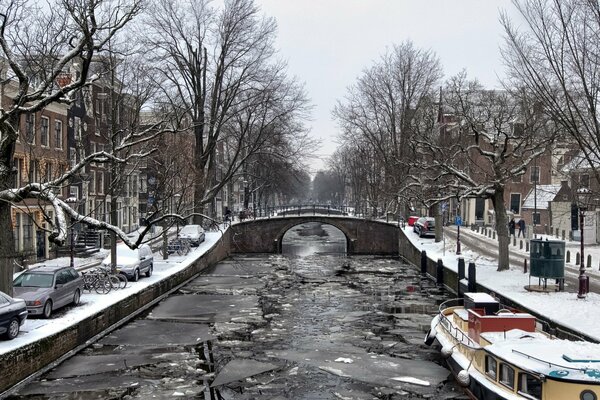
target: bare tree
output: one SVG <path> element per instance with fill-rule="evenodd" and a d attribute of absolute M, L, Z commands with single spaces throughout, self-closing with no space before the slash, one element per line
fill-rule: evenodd
<path fill-rule="evenodd" d="M 491 199 L 495 213 L 495 221 L 499 239 L 499 271 L 509 269 L 508 248 L 509 241 L 507 212 L 505 202 L 505 188 L 507 184 L 525 173 L 531 162 L 546 151 L 553 141 L 555 132 L 545 123 L 546 119 L 540 113 L 537 103 L 523 92 L 512 93 L 507 91 L 486 90 L 476 81 L 469 81 L 464 73 L 450 79 L 445 88 L 440 112 L 446 116 L 429 135 L 419 137 L 418 147 L 421 154 L 419 168 L 422 172 L 411 177 L 413 181 L 427 186 L 431 192 L 422 199 L 431 204 L 453 197 L 464 198 L 476 197 Z"/>
<path fill-rule="evenodd" d="M 333 112 L 340 125 L 342 132 L 340 139 L 343 143 L 351 143 L 367 151 L 364 155 L 372 160 L 371 165 L 382 170 L 373 170 L 382 187 L 372 193 L 370 200 L 380 204 L 371 204 L 376 207 L 395 203 L 398 198 L 397 188 L 405 185 L 404 180 L 413 165 L 409 161 L 414 154 L 412 137 L 423 132 L 430 132 L 435 119 L 435 110 L 431 107 L 434 91 L 442 76 L 442 67 L 435 53 L 417 48 L 412 42 L 408 41 L 394 47 L 373 66 L 365 71 L 356 84 L 351 87 L 345 99 L 339 102 Z M 374 199 L 377 191 L 382 199 Z"/>
<path fill-rule="evenodd" d="M 195 138 L 194 155 L 194 169 L 197 174 L 194 197 L 194 218 L 198 221 L 206 207 L 252 155 L 267 151 L 277 142 L 272 136 L 282 136 L 302 118 L 307 110 L 307 101 L 302 89 L 286 77 L 284 65 L 274 61 L 275 51 L 273 47 L 276 25 L 273 19 L 262 17 L 253 0 L 227 0 L 221 9 L 213 8 L 208 1 L 189 1 L 159 0 L 150 11 L 144 33 L 148 46 L 156 57 L 152 61 L 156 66 L 169 102 L 187 110 Z"/>
<path fill-rule="evenodd" d="M 100 221 L 79 214 L 63 201 L 55 192 L 55 188 L 60 187 L 71 177 L 92 161 L 105 161 L 118 158 L 106 152 L 91 154 L 58 178 L 45 183 L 31 182 L 22 187 L 14 187 L 14 173 L 13 159 L 16 141 L 20 138 L 19 122 L 24 114 L 37 112 L 54 103 L 71 103 L 75 92 L 90 82 L 89 70 L 93 57 L 104 50 L 107 44 L 140 10 L 140 2 L 136 0 L 102 1 L 77 1 L 65 0 L 53 2 L 49 7 L 38 6 L 36 2 L 14 0 L 3 2 L 0 6 L 0 47 L 3 60 L 1 94 L 3 98 L 0 119 L 0 212 L 0 226 L 11 226 L 11 206 L 25 199 L 34 198 L 51 204 L 55 211 L 55 219 L 49 220 L 50 240 L 58 244 L 63 244 L 67 235 L 68 218 L 113 230 L 125 236 L 118 228 Z M 0 234 L 0 290 L 12 293 L 12 258 L 14 251 L 13 233 L 11 229 L 3 229 Z M 59 79 L 75 62 L 79 67 L 79 74 L 67 84 L 58 84 Z"/>
<path fill-rule="evenodd" d="M 600 158 L 600 116 L 598 108 L 600 97 L 600 64 L 597 59 L 600 52 L 600 2 L 591 0 L 513 0 L 514 5 L 522 17 L 518 25 L 514 24 L 506 13 L 502 14 L 501 20 L 506 36 L 506 42 L 502 54 L 508 69 L 508 85 L 522 88 L 536 98 L 544 112 L 575 140 L 597 181 L 600 181 L 600 171 L 598 167 Z"/>

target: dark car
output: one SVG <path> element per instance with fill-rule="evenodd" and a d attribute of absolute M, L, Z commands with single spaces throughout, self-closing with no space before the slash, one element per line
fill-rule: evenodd
<path fill-rule="evenodd" d="M 13 289 L 14 295 L 24 299 L 26 302 L 28 311 L 30 315 L 41 315 L 46 318 L 50 317 L 53 311 L 64 306 L 71 304 L 78 305 L 84 284 L 80 275 L 74 268 L 67 266 L 48 266 L 44 265 L 24 272 L 13 280 Z"/>
<path fill-rule="evenodd" d="M 28 313 L 25 301 L 21 299 L 13 298 L 0 291 L 0 334 L 10 340 L 15 338 L 18 334 L 21 326 L 26 320 Z"/>
<path fill-rule="evenodd" d="M 435 236 L 435 219 L 431 217 L 421 217 L 414 223 L 413 228 L 414 232 L 420 236 L 418 237 L 431 236 Z"/>

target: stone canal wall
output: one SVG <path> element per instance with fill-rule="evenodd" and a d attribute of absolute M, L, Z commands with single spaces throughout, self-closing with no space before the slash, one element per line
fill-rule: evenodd
<path fill-rule="evenodd" d="M 87 344 L 89 340 L 102 333 L 114 325 L 132 316 L 161 296 L 169 292 L 207 268 L 228 257 L 230 252 L 230 230 L 227 230 L 222 239 L 218 241 L 205 253 L 186 268 L 160 281 L 156 282 L 140 291 L 85 319 L 76 325 L 68 327 L 61 331 L 36 342 L 24 346 L 7 353 L 0 355 L 0 399 L 3 392 L 52 363 L 71 351 Z"/>
<path fill-rule="evenodd" d="M 592 342 L 597 342 L 597 340 L 586 335 L 585 333 L 574 330 L 548 318 L 530 309 L 525 305 L 517 303 L 499 293 L 493 292 L 494 295 L 502 304 L 523 310 L 533 315 L 544 324 L 544 330 L 558 337 L 573 340 L 584 340 Z M 443 265 L 439 265 L 438 260 L 432 259 L 429 255 L 424 262 L 425 273 L 433 280 L 444 286 L 447 290 L 457 295 L 466 291 L 466 285 L 462 285 L 459 290 L 458 272 Z M 400 229 L 399 251 L 399 255 L 412 264 L 418 267 L 421 267 L 421 250 L 416 247 L 407 237 L 405 231 Z M 473 283 L 477 292 L 491 293 L 491 289 L 479 284 L 475 280 Z"/>

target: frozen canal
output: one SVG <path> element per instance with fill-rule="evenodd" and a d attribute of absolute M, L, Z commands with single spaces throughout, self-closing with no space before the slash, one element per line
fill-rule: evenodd
<path fill-rule="evenodd" d="M 335 228 L 314 223 L 295 227 L 284 236 L 284 255 L 238 255 L 219 264 L 156 306 L 145 316 L 122 327 L 21 390 L 13 399 L 273 399 L 466 399 L 441 365 L 438 353 L 423 345 L 423 337 L 432 315 L 445 295 L 430 282 L 421 279 L 416 269 L 394 259 L 369 256 L 345 257 L 345 236 Z"/>

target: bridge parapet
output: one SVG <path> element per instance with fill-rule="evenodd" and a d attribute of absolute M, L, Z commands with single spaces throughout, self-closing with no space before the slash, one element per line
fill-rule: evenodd
<path fill-rule="evenodd" d="M 370 254 L 397 255 L 399 251 L 399 231 L 398 227 L 385 222 L 345 216 L 305 215 L 294 215 L 273 217 L 266 219 L 248 220 L 232 225 L 232 253 L 280 253 L 283 236 L 288 230 L 298 225 L 310 222 L 317 222 L 334 226 L 340 230 L 347 237 L 347 254 Z"/>

